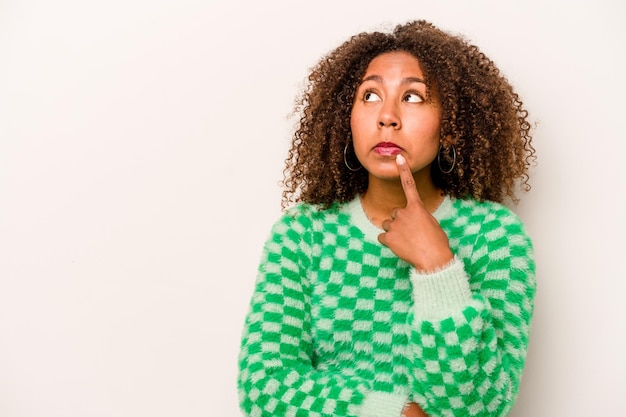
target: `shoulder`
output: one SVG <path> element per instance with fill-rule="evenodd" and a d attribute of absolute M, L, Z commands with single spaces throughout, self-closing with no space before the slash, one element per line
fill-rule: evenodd
<path fill-rule="evenodd" d="M 274 233 L 279 232 L 286 233 L 288 230 L 294 233 L 303 233 L 314 228 L 314 224 L 325 223 L 332 219 L 336 219 L 340 212 L 341 205 L 335 204 L 327 208 L 318 205 L 306 203 L 299 203 L 286 209 L 274 224 L 273 229 Z"/>
<path fill-rule="evenodd" d="M 487 229 L 494 227 L 510 225 L 516 225 L 523 228 L 523 222 L 515 212 L 510 208 L 503 204 L 491 201 L 479 201 L 472 198 L 458 199 L 451 198 L 451 205 L 452 209 L 450 214 L 454 219 L 467 218 L 467 221 L 473 223 L 479 223 Z"/>
<path fill-rule="evenodd" d="M 534 252 L 532 240 L 519 216 L 510 208 L 503 204 L 490 201 L 479 201 L 472 199 L 459 199 L 451 201 L 457 216 L 449 220 L 453 230 L 454 241 L 458 246 L 461 254 L 477 266 L 488 264 L 493 268 L 500 267 L 506 263 L 508 268 L 530 272 L 534 271 Z M 459 225 L 456 229 L 453 225 Z"/>
<path fill-rule="evenodd" d="M 523 222 L 517 214 L 510 208 L 503 204 L 491 201 L 479 201 L 472 198 L 457 199 L 451 198 L 449 207 L 441 220 L 442 227 L 448 230 L 451 235 L 466 242 L 472 239 L 472 235 L 478 240 L 478 236 L 482 236 L 486 242 L 497 242 L 497 244 L 510 244 L 527 246 L 532 244 L 530 238 Z"/>

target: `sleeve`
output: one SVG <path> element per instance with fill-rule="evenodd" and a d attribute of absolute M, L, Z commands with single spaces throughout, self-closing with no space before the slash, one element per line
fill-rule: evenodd
<path fill-rule="evenodd" d="M 517 395 L 526 357 L 535 290 L 535 267 L 532 243 L 518 218 L 511 213 L 503 218 L 486 219 L 465 263 L 457 258 L 445 268 L 430 274 L 412 273 L 414 309 L 410 315 L 414 398 L 429 416 L 506 416 L 512 407 Z"/>
<path fill-rule="evenodd" d="M 238 387 L 240 406 L 246 416 L 263 417 L 279 417 L 283 416 L 308 417 L 399 417 L 408 396 L 369 392 L 370 383 L 353 375 L 343 375 L 341 369 L 326 369 L 322 371 L 315 368 L 311 328 L 310 299 L 307 281 L 307 271 L 310 264 L 310 244 L 307 240 L 306 225 L 301 221 L 287 215 L 274 225 L 272 232 L 264 247 L 249 311 L 245 321 L 239 358 Z"/>

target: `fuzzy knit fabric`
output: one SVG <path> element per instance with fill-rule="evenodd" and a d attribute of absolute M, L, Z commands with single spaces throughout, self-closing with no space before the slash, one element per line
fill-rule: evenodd
<path fill-rule="evenodd" d="M 245 322 L 239 359 L 238 385 L 241 409 L 250 417 L 399 417 L 407 401 L 417 402 L 429 416 L 506 416 L 516 399 L 526 356 L 535 290 L 535 265 L 531 241 L 518 217 L 502 204 L 446 197 L 434 214 L 448 237 L 455 259 L 441 270 L 428 274 L 419 273 L 376 239 L 382 231 L 369 222 L 358 199 L 323 210 L 304 203 L 289 209 L 274 225 L 264 248 L 249 312 Z"/>

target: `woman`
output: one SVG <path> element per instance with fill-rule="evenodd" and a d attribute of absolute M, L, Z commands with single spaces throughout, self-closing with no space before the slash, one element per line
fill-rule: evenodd
<path fill-rule="evenodd" d="M 322 59 L 309 76 L 309 84 L 296 109 L 301 118 L 286 162 L 283 207 L 290 206 L 274 226 L 263 252 L 255 289 L 243 333 L 238 384 L 242 410 L 249 416 L 507 416 L 516 398 L 526 356 L 535 289 L 535 269 L 532 244 L 520 220 L 502 202 L 515 197 L 518 184 L 528 189 L 528 166 L 534 156 L 526 113 L 518 96 L 490 59 L 462 38 L 445 33 L 424 20 L 397 26 L 392 33 L 363 33 L 353 37 Z"/>

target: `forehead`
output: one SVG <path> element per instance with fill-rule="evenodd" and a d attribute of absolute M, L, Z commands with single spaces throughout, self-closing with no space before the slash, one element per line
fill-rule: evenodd
<path fill-rule="evenodd" d="M 418 59 L 410 53 L 403 51 L 394 51 L 381 54 L 372 59 L 368 65 L 365 72 L 364 78 L 370 75 L 378 75 L 385 74 L 388 76 L 396 75 L 405 77 L 409 75 L 415 77 L 423 78 L 423 72 L 420 66 Z"/>

